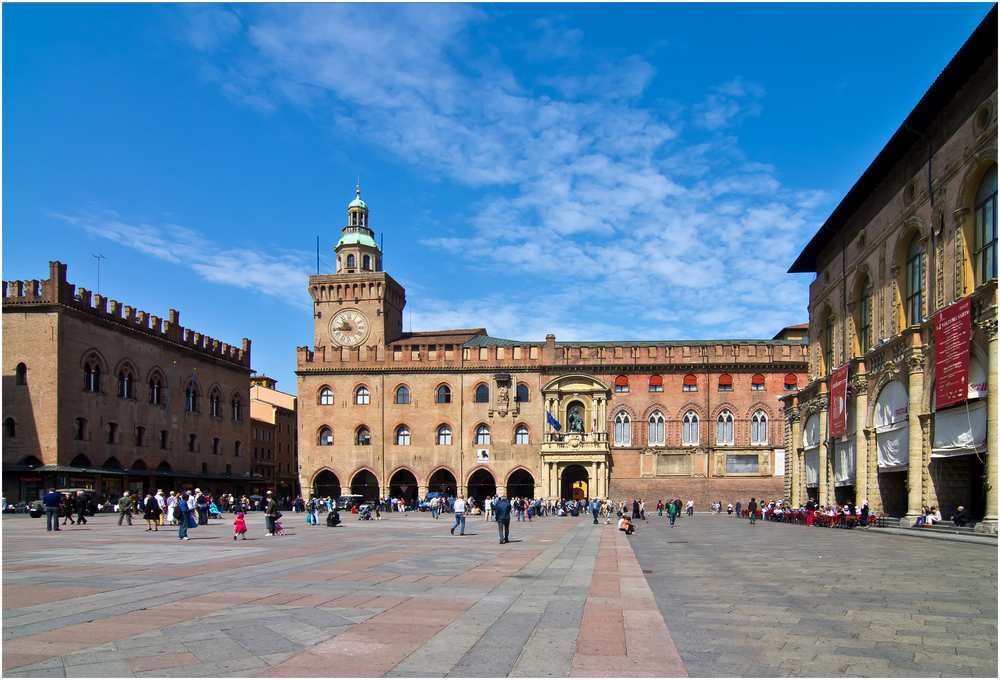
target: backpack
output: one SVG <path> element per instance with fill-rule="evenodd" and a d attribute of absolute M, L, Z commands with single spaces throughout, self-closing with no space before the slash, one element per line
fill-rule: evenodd
<path fill-rule="evenodd" d="M 314 501 L 311 499 L 307 501 L 305 505 L 305 509 L 309 512 L 311 512 L 315 509 L 315 505 Z"/>
<path fill-rule="evenodd" d="M 177 520 L 182 520 L 184 516 L 182 511 L 180 510 L 179 506 L 175 505 L 173 509 L 173 518 Z"/>

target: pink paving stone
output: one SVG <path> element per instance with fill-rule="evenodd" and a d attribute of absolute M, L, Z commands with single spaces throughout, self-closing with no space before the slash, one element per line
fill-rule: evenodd
<path fill-rule="evenodd" d="M 2 658 L 2 670 L 6 671 L 46 660 L 58 654 L 30 654 L 16 653 L 8 652 L 5 648 Z M 7 644 L 3 645 L 6 649 Z"/>
<path fill-rule="evenodd" d="M 376 598 L 378 596 L 366 595 L 345 595 L 329 605 L 338 608 L 355 608 L 360 607 L 366 603 Z"/>
<path fill-rule="evenodd" d="M 365 603 L 365 608 L 383 608 L 387 609 L 394 608 L 411 599 L 410 597 L 390 596 L 379 596 Z"/>
<path fill-rule="evenodd" d="M 670 664 L 650 661 L 637 662 L 626 657 L 612 656 L 577 656 L 572 661 L 569 677 L 587 677 L 628 678 L 651 677 L 661 678 L 674 677 L 689 677 L 684 666 L 678 668 Z"/>
<path fill-rule="evenodd" d="M 318 594 L 310 594 L 288 602 L 286 604 L 290 606 L 307 607 L 316 607 L 323 606 L 342 597 L 338 595 Z"/>
<path fill-rule="evenodd" d="M 441 584 L 448 581 L 453 577 L 442 575 L 428 575 L 419 579 L 417 582 L 424 584 Z"/>
<path fill-rule="evenodd" d="M 651 597 L 612 597 L 590 595 L 587 600 L 587 607 L 593 606 L 598 609 L 605 610 L 644 610 L 660 612 L 655 600 Z"/>
<path fill-rule="evenodd" d="M 218 591 L 211 593 L 187 598 L 187 601 L 196 603 L 199 602 L 236 605 L 244 604 L 260 599 L 260 593 L 256 593 L 235 591 Z"/>
<path fill-rule="evenodd" d="M 107 592 L 111 588 L 94 588 L 63 586 L 64 587 L 27 584 L 22 584 L 15 586 L 9 586 L 3 590 L 2 610 L 14 609 L 70 599 L 98 593 Z"/>
<path fill-rule="evenodd" d="M 142 672 L 181 667 L 200 664 L 202 662 L 193 654 L 188 652 L 184 652 L 128 659 L 127 661 L 133 672 Z"/>
<path fill-rule="evenodd" d="M 283 605 L 288 603 L 301 597 L 301 593 L 278 593 L 259 599 L 254 602 L 255 605 Z"/>

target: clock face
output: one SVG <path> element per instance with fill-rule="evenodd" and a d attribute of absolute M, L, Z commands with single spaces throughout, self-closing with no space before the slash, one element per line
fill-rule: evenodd
<path fill-rule="evenodd" d="M 361 344 L 369 335 L 369 326 L 367 318 L 358 310 L 343 310 L 336 314 L 331 322 L 330 328 L 331 336 L 335 342 L 342 346 L 355 346 Z"/>

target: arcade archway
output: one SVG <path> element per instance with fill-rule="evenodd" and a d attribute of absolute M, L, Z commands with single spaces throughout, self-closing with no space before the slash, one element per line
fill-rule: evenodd
<path fill-rule="evenodd" d="M 449 471 L 445 469 L 439 469 L 432 474 L 428 483 L 428 492 L 432 492 L 445 493 L 453 496 L 457 494 L 457 483 L 453 474 Z"/>
<path fill-rule="evenodd" d="M 418 494 L 417 482 L 413 473 L 408 470 L 403 469 L 398 471 L 391 477 L 390 484 L 390 496 L 393 498 L 402 498 L 406 505 L 415 508 Z"/>
<path fill-rule="evenodd" d="M 376 476 L 370 471 L 366 470 L 362 470 L 355 475 L 351 483 L 351 493 L 357 495 L 361 495 L 365 501 L 369 501 L 373 502 L 379 500 L 379 485 Z"/>
<path fill-rule="evenodd" d="M 585 468 L 579 465 L 571 465 L 564 470 L 562 476 L 561 493 L 561 497 L 566 500 L 582 500 L 589 497 L 589 485 L 590 481 L 588 472 Z"/>
<path fill-rule="evenodd" d="M 341 484 L 337 476 L 331 470 L 323 470 L 314 478 L 312 495 L 316 497 L 329 497 L 335 499 L 341 495 Z"/>
<path fill-rule="evenodd" d="M 509 476 L 507 484 L 507 494 L 508 498 L 518 497 L 531 499 L 535 497 L 535 482 L 533 477 L 527 470 L 516 470 Z"/>
<path fill-rule="evenodd" d="M 483 469 L 478 470 L 470 477 L 468 485 L 468 493 L 470 498 L 474 498 L 476 502 L 476 507 L 480 508 L 484 507 L 484 502 L 487 496 L 494 497 L 497 495 L 497 488 L 495 479 L 489 470 Z"/>

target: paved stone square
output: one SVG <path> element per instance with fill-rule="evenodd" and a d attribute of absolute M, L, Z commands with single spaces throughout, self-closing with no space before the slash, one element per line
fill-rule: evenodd
<path fill-rule="evenodd" d="M 512 524 L 511 543 L 499 546 L 495 524 L 470 517 L 465 536 L 450 536 L 451 518 L 392 514 L 382 521 L 360 522 L 349 516 L 342 528 L 308 527 L 303 515 L 285 514 L 286 536 L 264 537 L 262 516 L 249 517 L 250 541 L 232 541 L 231 517 L 191 531 L 189 542 L 177 541 L 174 527 L 146 533 L 143 522 L 118 528 L 117 516 L 105 515 L 59 533 L 44 532 L 44 519 L 3 517 L 3 676 L 8 677 L 466 677 L 907 676 L 997 676 L 997 540 L 964 542 L 897 533 L 812 529 L 703 514 L 682 518 L 674 529 L 655 516 L 632 538 L 588 518 L 547 518 Z"/>

